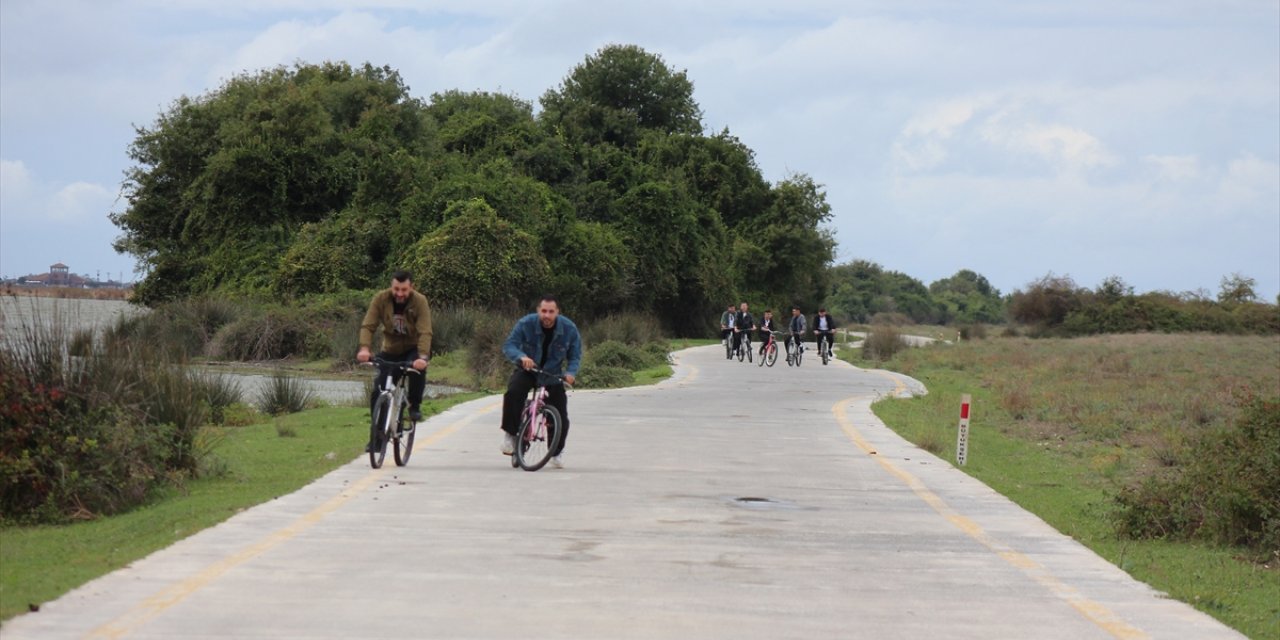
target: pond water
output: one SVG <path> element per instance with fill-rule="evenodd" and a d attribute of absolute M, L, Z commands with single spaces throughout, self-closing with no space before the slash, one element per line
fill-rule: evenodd
<path fill-rule="evenodd" d="M 33 326 L 36 322 L 48 327 L 63 320 L 73 332 L 80 329 L 100 330 L 112 324 L 119 318 L 148 312 L 147 308 L 116 300 L 68 299 L 21 296 L 0 296 L 0 335 L 11 337 L 19 334 L 24 326 Z"/>
<path fill-rule="evenodd" d="M 119 318 L 150 312 L 147 308 L 116 300 L 42 298 L 23 296 L 0 296 L 0 341 L 22 338 L 23 328 L 39 325 L 50 326 L 63 321 L 72 334 L 81 329 L 103 330 Z M 358 404 L 358 398 L 365 397 L 365 382 L 356 380 L 307 379 L 308 385 L 318 397 L 332 404 Z M 271 381 L 271 375 L 218 373 L 236 381 L 242 390 L 244 401 L 255 404 L 260 391 Z M 458 388 L 428 384 L 427 398 L 460 392 Z"/>

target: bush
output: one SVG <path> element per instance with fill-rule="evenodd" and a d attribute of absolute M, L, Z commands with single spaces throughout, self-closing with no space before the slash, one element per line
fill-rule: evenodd
<path fill-rule="evenodd" d="M 219 358 L 242 361 L 275 360 L 291 357 L 321 357 L 329 354 L 333 343 L 327 334 L 297 314 L 279 310 L 269 310 L 244 317 L 226 326 L 217 333 L 210 348 L 211 355 Z"/>
<path fill-rule="evenodd" d="M 466 348 L 471 341 L 480 319 L 493 314 L 469 305 L 432 307 L 432 354 L 436 355 Z"/>
<path fill-rule="evenodd" d="M 625 386 L 631 384 L 634 380 L 632 373 L 627 369 L 619 367 L 585 364 L 581 367 L 577 381 L 577 387 L 585 389 L 613 388 Z"/>
<path fill-rule="evenodd" d="M 873 359 L 881 361 L 887 360 L 900 351 L 909 346 L 896 329 L 888 325 L 878 325 L 873 327 L 862 343 L 862 357 L 866 359 Z"/>
<path fill-rule="evenodd" d="M 629 371 L 637 371 L 655 366 L 666 362 L 665 348 L 662 356 L 656 356 L 653 351 L 615 341 L 609 340 L 592 347 L 587 353 L 585 359 L 587 363 L 598 367 L 619 368 Z"/>
<path fill-rule="evenodd" d="M 193 378 L 197 386 L 201 398 L 209 409 L 210 419 L 213 423 L 224 424 L 226 408 L 242 402 L 243 396 L 243 391 L 239 383 L 234 379 L 223 375 L 213 374 L 194 373 Z"/>
<path fill-rule="evenodd" d="M 504 319 L 491 315 L 482 315 L 477 320 L 471 341 L 467 348 L 467 355 L 476 386 L 480 388 L 498 388 L 505 387 L 505 378 L 509 373 L 513 366 L 502 353 L 502 346 L 510 332 L 510 324 Z"/>
<path fill-rule="evenodd" d="M 612 314 L 603 318 L 586 323 L 580 327 L 584 343 L 589 347 L 608 341 L 614 341 L 632 345 L 641 345 L 653 342 L 665 341 L 659 320 L 650 314 L 636 313 Z"/>
<path fill-rule="evenodd" d="M 117 337 L 91 346 L 80 343 L 81 357 L 65 358 L 70 343 L 65 323 L 46 323 L 37 318 L 35 324 L 13 327 L 18 340 L 0 343 L 0 392 L 6 401 L 0 406 L 0 520 L 23 522 L 57 522 L 119 512 L 142 503 L 154 488 L 197 474 L 211 441 L 197 437 L 209 414 L 198 384 L 162 346 L 122 341 L 124 320 L 111 328 Z"/>
<path fill-rule="evenodd" d="M 267 415 L 278 415 L 299 412 L 306 409 L 314 399 L 314 394 L 304 379 L 290 375 L 282 371 L 276 371 L 272 376 L 269 383 L 260 390 L 258 398 L 258 409 Z"/>
<path fill-rule="evenodd" d="M 1243 396 L 1238 399 L 1242 410 L 1234 425 L 1205 433 L 1190 446 L 1182 450 L 1180 464 L 1159 471 L 1136 486 L 1124 490 L 1118 496 L 1118 529 L 1122 535 L 1138 538 L 1164 538 L 1207 541 L 1248 547 L 1268 556 L 1280 552 L 1280 397 Z"/>

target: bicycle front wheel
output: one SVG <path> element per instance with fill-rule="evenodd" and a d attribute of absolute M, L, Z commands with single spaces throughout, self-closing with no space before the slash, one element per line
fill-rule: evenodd
<path fill-rule="evenodd" d="M 371 420 L 369 460 L 372 468 L 376 469 L 381 467 L 385 458 L 388 438 L 387 425 L 391 418 L 391 406 L 392 402 L 390 396 L 384 394 L 379 397 L 374 406 Z"/>
<path fill-rule="evenodd" d="M 765 354 L 764 360 L 770 368 L 776 363 L 778 356 L 778 350 L 775 344 L 768 347 Z"/>
<path fill-rule="evenodd" d="M 737 355 L 739 362 L 743 361 L 745 357 L 745 350 L 740 343 L 737 350 Z"/>
<path fill-rule="evenodd" d="M 559 445 L 563 437 L 560 412 L 554 407 L 549 405 L 543 405 L 539 413 L 539 424 L 529 426 L 526 421 L 515 449 L 516 460 L 520 468 L 529 471 L 538 471 L 550 460 L 552 453 Z"/>
<path fill-rule="evenodd" d="M 403 425 L 407 422 L 411 425 L 410 429 L 407 433 L 400 431 L 395 434 L 393 452 L 394 450 L 394 458 L 397 466 L 406 466 L 412 453 L 417 429 L 417 425 L 408 420 L 407 411 L 406 407 L 401 407 L 398 424 Z"/>

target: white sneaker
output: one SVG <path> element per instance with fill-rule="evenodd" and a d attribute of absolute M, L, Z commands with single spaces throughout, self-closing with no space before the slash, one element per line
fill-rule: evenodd
<path fill-rule="evenodd" d="M 516 440 L 514 435 L 504 432 L 504 439 L 501 448 L 502 455 L 512 455 L 514 451 Z"/>
<path fill-rule="evenodd" d="M 563 469 L 564 465 L 562 455 L 557 456 L 553 456 L 550 461 L 551 466 L 556 469 Z"/>

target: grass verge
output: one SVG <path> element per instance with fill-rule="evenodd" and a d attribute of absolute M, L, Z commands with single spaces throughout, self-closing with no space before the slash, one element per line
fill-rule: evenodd
<path fill-rule="evenodd" d="M 221 471 L 216 476 L 189 481 L 179 490 L 172 490 L 142 507 L 120 515 L 70 525 L 23 527 L 10 527 L 0 530 L 0 620 L 5 620 L 103 575 L 226 519 L 240 511 L 296 490 L 362 454 L 368 428 L 368 409 L 353 408 L 323 408 L 275 418 L 251 426 L 218 428 L 221 437 L 214 464 Z M 423 402 L 423 412 L 430 415 L 482 394 L 462 394 Z M 281 429 L 294 435 L 282 438 Z"/>
<path fill-rule="evenodd" d="M 1247 550 L 1190 542 L 1121 539 L 1115 532 L 1115 493 L 1161 466 L 1192 430 L 1217 428 L 1233 419 L 1229 389 L 1244 387 L 1264 391 L 1280 388 L 1280 373 L 1274 366 L 1280 354 L 1280 339 L 1256 337 L 1140 335 L 1066 340 L 999 339 L 904 351 L 885 366 L 915 377 L 928 387 L 929 395 L 908 400 L 885 400 L 872 406 L 876 414 L 901 436 L 949 461 L 953 461 L 960 394 L 973 395 L 973 414 L 966 471 L 1137 578 L 1253 637 L 1275 637 L 1280 627 L 1280 556 L 1261 562 Z M 860 366 L 870 366 L 849 349 L 840 355 Z"/>

